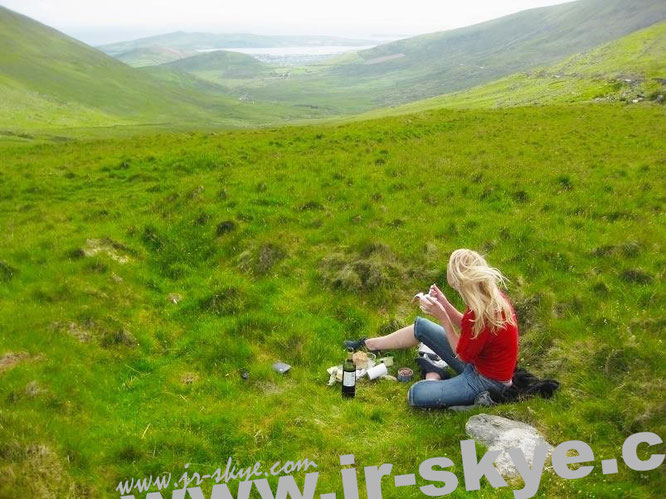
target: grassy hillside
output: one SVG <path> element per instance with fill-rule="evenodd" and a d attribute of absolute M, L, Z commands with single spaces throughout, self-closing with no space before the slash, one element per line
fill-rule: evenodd
<path fill-rule="evenodd" d="M 256 99 L 284 102 L 297 101 L 314 105 L 332 105 L 347 112 L 356 112 L 414 101 L 476 86 L 530 68 L 547 64 L 611 41 L 660 21 L 666 19 L 666 4 L 660 0 L 642 0 L 631 2 L 620 0 L 579 0 L 569 3 L 525 11 L 469 27 L 419 36 L 381 45 L 334 63 L 323 63 L 286 80 L 248 81 L 246 91 Z"/>
<path fill-rule="evenodd" d="M 272 104 L 248 104 L 225 94 L 221 87 L 203 82 L 190 75 L 164 72 L 152 73 L 132 68 L 99 51 L 42 24 L 0 6 L 0 126 L 0 130 L 13 131 L 70 126 L 118 126 L 130 124 L 176 125 L 186 123 L 196 123 L 200 126 L 240 126 L 314 115 L 310 109 Z"/>
<path fill-rule="evenodd" d="M 174 49 L 166 47 L 138 47 L 126 51 L 116 55 L 110 54 L 115 58 L 131 66 L 136 67 L 152 66 L 167 63 L 197 54 L 196 52 L 187 50 Z"/>
<path fill-rule="evenodd" d="M 426 457 L 450 456 L 461 483 L 452 497 L 462 497 L 464 489 L 458 446 L 469 413 L 411 411 L 406 404 L 407 385 L 387 382 L 360 385 L 356 399 L 342 403 L 338 387 L 328 389 L 326 368 L 343 360 L 342 339 L 382 333 L 411 322 L 417 312 L 408 299 L 435 281 L 444 286 L 447 255 L 457 247 L 477 248 L 510 277 L 509 297 L 515 302 L 522 334 L 520 366 L 563 382 L 555 398 L 497 406 L 486 411 L 535 424 L 553 444 L 577 438 L 590 444 L 595 454 L 595 470 L 584 480 L 563 480 L 546 471 L 539 490 L 542 497 L 658 497 L 666 487 L 663 467 L 649 472 L 630 471 L 619 461 L 619 474 L 601 475 L 599 460 L 618 457 L 623 439 L 640 430 L 665 435 L 666 354 L 663 343 L 665 290 L 664 281 L 664 111 L 663 107 L 557 106 L 500 110 L 442 110 L 343 125 L 164 135 L 32 146 L 2 144 L 0 167 L 0 497 L 118 497 L 117 482 L 170 471 L 176 481 L 189 461 L 189 472 L 211 473 L 231 456 L 239 466 L 308 458 L 319 464 L 319 493 L 340 489 L 338 454 L 355 453 L 358 468 L 392 462 L 393 474 L 412 473 Z M 388 478 L 384 483 L 384 498 L 423 497 L 416 487 L 395 488 Z M 485 482 L 477 497 L 512 497 L 510 491 L 491 489 Z M 294 366 L 286 377 L 274 373 L 270 365 L 279 359 Z M 397 366 L 414 366 L 411 351 L 397 355 Z"/>
<path fill-rule="evenodd" d="M 263 63 L 252 56 L 236 52 L 226 51 L 221 50 L 211 52 L 203 53 L 175 61 L 164 65 L 166 67 L 177 69 L 186 72 L 191 73 L 203 79 L 213 81 L 224 81 L 225 79 L 244 78 L 253 78 L 262 75 L 271 74 L 275 72 L 274 68 Z"/>
<path fill-rule="evenodd" d="M 132 66 L 144 66 L 149 59 L 146 54 L 159 54 L 166 59 L 160 62 L 169 62 L 190 55 L 194 55 L 198 50 L 207 49 L 232 48 L 261 48 L 291 46 L 323 46 L 328 45 L 353 46 L 370 45 L 374 43 L 370 40 L 318 35 L 260 35 L 245 33 L 205 33 L 175 32 L 140 39 L 103 45 L 98 48 L 104 52 Z M 182 57 L 175 57 L 180 53 Z"/>
<path fill-rule="evenodd" d="M 536 68 L 467 90 L 448 94 L 403 105 L 362 114 L 350 119 L 365 119 L 372 117 L 409 113 L 436 108 L 484 108 L 591 102 L 617 102 L 636 103 L 644 101 L 664 102 L 666 91 L 666 22 L 662 22 L 629 35 L 618 40 L 586 52 L 572 56 L 551 66 Z"/>
<path fill-rule="evenodd" d="M 59 129 L 72 126 L 93 127 L 103 123 L 121 125 L 132 123 L 130 119 L 125 118 L 91 107 L 78 103 L 47 96 L 35 90 L 30 89 L 10 78 L 0 75 L 0 135 L 18 133 L 36 126 Z"/>

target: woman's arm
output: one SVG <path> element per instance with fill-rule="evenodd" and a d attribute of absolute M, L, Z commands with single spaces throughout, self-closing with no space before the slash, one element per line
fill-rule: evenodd
<path fill-rule="evenodd" d="M 444 313 L 438 318 L 446 333 L 448 341 L 454 353 L 456 353 L 459 340 L 460 336 L 456 329 L 446 309 L 443 309 Z"/>
<path fill-rule="evenodd" d="M 443 327 L 446 333 L 447 339 L 454 353 L 456 352 L 460 336 L 455 326 L 443 304 L 434 297 L 432 296 L 427 296 L 426 299 L 428 303 L 427 305 L 421 305 L 421 309 L 425 312 L 437 318 Z"/>
<path fill-rule="evenodd" d="M 463 314 L 457 310 L 454 306 L 450 304 L 448 300 L 442 291 L 434 283 L 430 288 L 430 295 L 434 297 L 439 303 L 441 303 L 448 316 L 449 320 L 459 328 L 461 327 L 461 322 Z M 447 331 L 449 330 L 447 327 Z"/>

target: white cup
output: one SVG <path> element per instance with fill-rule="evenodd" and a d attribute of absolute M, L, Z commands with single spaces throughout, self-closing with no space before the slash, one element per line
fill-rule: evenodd
<path fill-rule="evenodd" d="M 387 367 L 384 363 L 380 363 L 375 366 L 367 370 L 367 374 L 370 380 L 373 380 L 385 375 L 388 373 Z"/>

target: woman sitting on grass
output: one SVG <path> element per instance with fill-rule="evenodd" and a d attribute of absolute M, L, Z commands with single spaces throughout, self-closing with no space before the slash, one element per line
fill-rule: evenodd
<path fill-rule="evenodd" d="M 490 267 L 479 253 L 466 249 L 458 249 L 451 254 L 447 270 L 447 283 L 459 293 L 467 308 L 464 314 L 458 311 L 434 283 L 429 292 L 421 301 L 421 310 L 435 317 L 440 324 L 418 316 L 413 324 L 385 336 L 345 342 L 345 346 L 356 350 L 363 346 L 372 351 L 408 348 L 423 343 L 441 357 L 458 375 L 448 380 L 448 373 L 425 356 L 416 359 L 424 374 L 425 380 L 417 382 L 408 391 L 408 401 L 411 406 L 430 408 L 473 404 L 478 394 L 487 390 L 491 397 L 501 394 L 506 387 L 510 386 L 517 360 L 518 348 L 518 332 L 516 316 L 511 303 L 498 287 L 504 284 L 505 278 L 497 269 Z"/>

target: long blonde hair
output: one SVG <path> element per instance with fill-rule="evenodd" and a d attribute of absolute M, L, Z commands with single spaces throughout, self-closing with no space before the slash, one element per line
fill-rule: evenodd
<path fill-rule="evenodd" d="M 457 249 L 451 254 L 447 270 L 447 280 L 450 286 L 459 292 L 466 305 L 474 314 L 473 338 L 476 338 L 487 324 L 494 333 L 508 325 L 516 325 L 515 317 L 511 306 L 500 290 L 500 286 L 506 287 L 507 280 L 499 270 L 489 266 L 485 259 L 475 251 L 467 249 Z"/>

